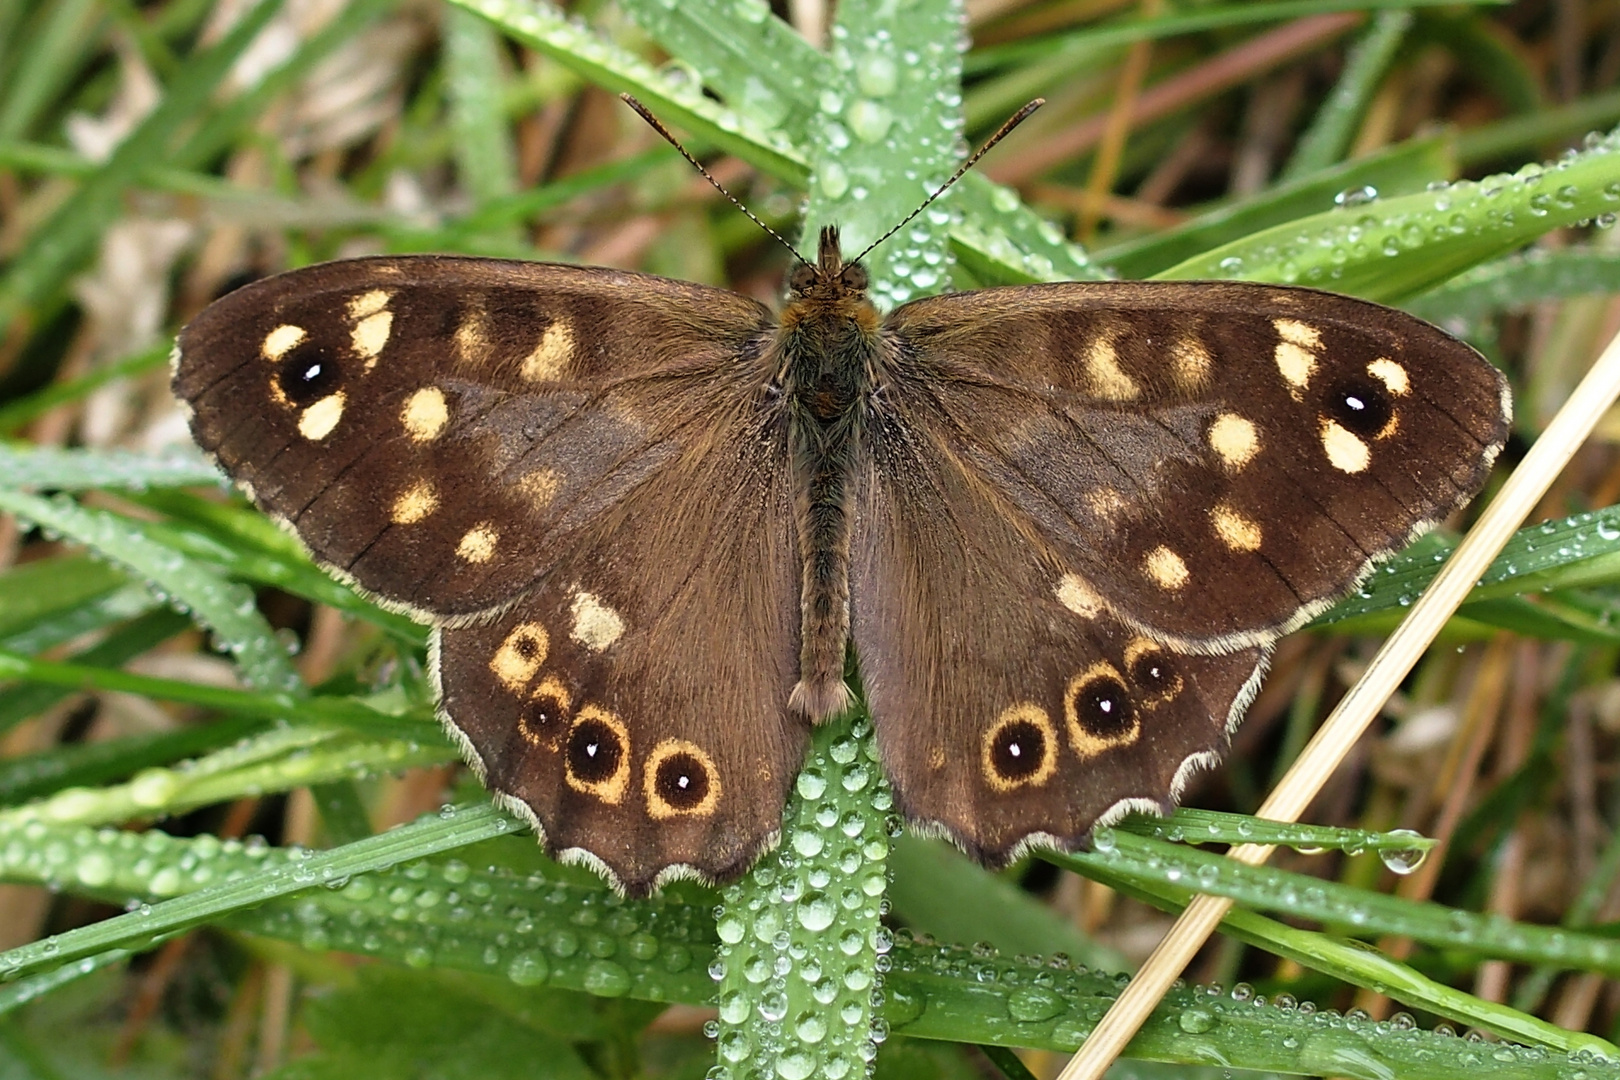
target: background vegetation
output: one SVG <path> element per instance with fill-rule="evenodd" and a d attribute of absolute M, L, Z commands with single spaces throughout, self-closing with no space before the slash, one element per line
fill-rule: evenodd
<path fill-rule="evenodd" d="M 973 142 L 1036 93 L 1052 102 L 873 264 L 883 304 L 952 286 L 1107 277 L 1236 277 L 1315 284 L 1399 304 L 1466 336 L 1508 371 L 1519 398 L 1509 469 L 1618 326 L 1620 152 L 1620 2 L 1527 0 L 1508 5 L 1084 0 L 821 0 L 623 0 L 561 9 L 509 0 L 0 0 L 0 434 L 0 904 L 0 1076 L 751 1077 L 928 1076 L 1053 1075 L 1196 884 L 1241 905 L 1133 1046 L 1118 1076 L 1197 1067 L 1359 1077 L 1620 1077 L 1617 804 L 1620 424 L 1606 424 L 1485 580 L 1302 826 L 1276 830 L 1246 816 L 1444 555 L 1447 536 L 1427 538 L 1319 624 L 1285 642 L 1227 766 L 1189 794 L 1202 811 L 1105 831 L 1093 852 L 986 874 L 935 842 L 897 835 L 862 722 L 823 733 L 789 812 L 790 852 L 720 893 L 684 884 L 647 903 L 622 902 L 590 874 L 549 864 L 515 822 L 491 810 L 432 721 L 419 627 L 368 604 L 315 570 L 293 542 L 226 492 L 190 446 L 163 369 L 173 331 L 214 296 L 257 275 L 331 256 L 450 249 L 632 266 L 775 298 L 786 259 L 611 96 L 629 89 L 685 135 L 740 197 L 783 231 L 838 220 L 852 244 L 901 218 Z M 1221 866 L 1220 845 L 1273 837 L 1293 850 L 1268 870 Z"/>

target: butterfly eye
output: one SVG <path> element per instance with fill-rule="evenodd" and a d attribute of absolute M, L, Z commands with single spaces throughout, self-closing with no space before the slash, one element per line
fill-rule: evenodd
<path fill-rule="evenodd" d="M 276 383 L 281 395 L 295 405 L 303 407 L 328 396 L 341 387 L 342 377 L 340 366 L 327 350 L 306 338 L 303 343 L 285 353 L 277 362 Z"/>
<path fill-rule="evenodd" d="M 844 288 L 854 291 L 863 291 L 867 289 L 869 282 L 868 272 L 857 262 L 844 267 L 840 277 L 840 283 Z"/>
<path fill-rule="evenodd" d="M 1044 711 L 1034 705 L 1024 704 L 1006 710 L 985 737 L 981 763 L 987 780 L 995 790 L 1004 791 L 1027 785 L 1044 783 L 1056 770 L 1056 733 Z"/>
<path fill-rule="evenodd" d="M 569 732 L 564 752 L 566 779 L 571 788 L 594 795 L 611 804 L 621 802 L 627 782 L 629 769 L 629 749 L 628 734 L 623 722 L 607 711 L 594 706 L 587 706 L 581 710 Z"/>
<path fill-rule="evenodd" d="M 799 266 L 793 272 L 790 278 L 790 287 L 796 293 L 805 293 L 811 288 L 815 281 L 816 275 L 815 268 L 808 266 Z"/>
<path fill-rule="evenodd" d="M 659 743 L 649 755 L 646 769 L 645 790 L 650 815 L 658 820 L 678 815 L 705 816 L 713 812 L 718 802 L 720 783 L 718 771 L 709 755 L 696 745 L 686 741 L 670 739 Z"/>
<path fill-rule="evenodd" d="M 1377 436 L 1384 431 L 1393 415 L 1393 404 L 1388 388 L 1369 376 L 1351 375 L 1338 380 L 1330 391 L 1327 401 L 1327 410 L 1331 418 L 1350 431 L 1364 437 Z"/>

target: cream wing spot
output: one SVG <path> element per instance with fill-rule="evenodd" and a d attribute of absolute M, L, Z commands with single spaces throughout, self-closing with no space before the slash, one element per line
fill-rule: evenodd
<path fill-rule="evenodd" d="M 439 503 L 439 497 L 435 487 L 430 481 L 419 480 L 404 491 L 397 497 L 391 507 L 390 518 L 393 523 L 403 525 L 414 524 L 423 520 L 435 512 Z"/>
<path fill-rule="evenodd" d="M 1191 577 L 1183 559 L 1176 552 L 1161 544 L 1146 555 L 1143 565 L 1144 571 L 1148 578 L 1162 589 L 1173 592 L 1182 588 Z"/>
<path fill-rule="evenodd" d="M 1273 320 L 1274 328 L 1282 340 L 1306 349 L 1316 350 L 1321 348 L 1321 335 L 1317 328 L 1309 324 L 1295 319 L 1281 318 Z"/>
<path fill-rule="evenodd" d="M 1085 619 L 1093 619 L 1103 612 L 1104 604 L 1100 597 L 1085 580 L 1072 573 L 1065 573 L 1054 588 L 1055 597 L 1066 608 Z"/>
<path fill-rule="evenodd" d="M 1226 466 L 1234 470 L 1240 469 L 1255 457 L 1261 447 L 1259 436 L 1254 424 L 1250 420 L 1232 413 L 1223 413 L 1218 416 L 1208 430 L 1207 439 L 1211 448 Z"/>
<path fill-rule="evenodd" d="M 393 316 L 388 308 L 393 296 L 389 290 L 374 289 L 350 299 L 347 306 L 348 317 L 355 323 L 351 330 L 351 345 L 354 352 L 365 361 L 365 371 L 371 371 L 390 336 Z"/>
<path fill-rule="evenodd" d="M 1229 504 L 1222 501 L 1210 510 L 1211 523 L 1217 536 L 1228 549 L 1235 552 L 1253 552 L 1262 546 L 1262 532 L 1258 523 L 1238 511 Z"/>
<path fill-rule="evenodd" d="M 1207 347 L 1197 337 L 1187 336 L 1172 344 L 1170 353 L 1173 378 L 1180 389 L 1189 393 L 1201 390 L 1206 384 L 1213 366 L 1213 358 Z"/>
<path fill-rule="evenodd" d="M 342 418 L 347 398 L 344 393 L 338 392 L 319 399 L 302 411 L 298 423 L 298 429 L 301 436 L 310 441 L 322 441 L 335 430 Z"/>
<path fill-rule="evenodd" d="M 1371 362 L 1367 369 L 1369 374 L 1380 381 L 1390 393 L 1396 396 L 1404 396 L 1410 391 L 1410 383 L 1408 374 L 1403 366 L 1388 358 L 1380 358 Z"/>
<path fill-rule="evenodd" d="M 521 371 L 524 378 L 531 381 L 554 381 L 562 377 L 575 349 L 574 333 L 569 322 L 563 319 L 558 319 L 549 324 L 534 349 L 523 361 Z"/>
<path fill-rule="evenodd" d="M 384 310 L 363 319 L 354 326 L 351 332 L 351 344 L 354 352 L 365 360 L 365 368 L 368 372 L 375 366 L 376 360 L 386 345 L 391 333 L 392 311 Z"/>
<path fill-rule="evenodd" d="M 461 538 L 456 549 L 457 556 L 470 563 L 481 564 L 493 557 L 497 547 L 499 536 L 498 530 L 488 521 L 476 525 L 467 531 Z"/>
<path fill-rule="evenodd" d="M 489 339 L 486 314 L 481 308 L 471 308 L 463 314 L 457 325 L 453 338 L 455 358 L 458 363 L 473 365 L 482 363 L 489 356 Z"/>
<path fill-rule="evenodd" d="M 347 313 L 350 320 L 359 321 L 384 310 L 392 300 L 392 293 L 384 289 L 374 289 L 352 297 L 347 303 Z"/>
<path fill-rule="evenodd" d="M 542 467 L 524 474 L 518 481 L 516 487 L 519 493 L 530 502 L 535 509 L 545 509 L 555 496 L 561 485 L 562 477 L 554 468 Z"/>
<path fill-rule="evenodd" d="M 1094 515 L 1106 523 L 1112 522 L 1127 507 L 1127 502 L 1123 494 L 1114 487 L 1103 485 L 1087 493 L 1086 498 L 1087 505 Z"/>
<path fill-rule="evenodd" d="M 1370 451 L 1365 441 L 1335 421 L 1324 419 L 1321 425 L 1321 443 L 1330 462 L 1336 469 L 1348 474 L 1355 474 L 1364 471 L 1370 463 Z"/>
<path fill-rule="evenodd" d="M 625 624 L 620 614 L 594 594 L 586 592 L 579 592 L 574 595 L 571 608 L 574 623 L 570 636 L 577 642 L 594 652 L 602 652 L 615 643 L 624 633 Z"/>
<path fill-rule="evenodd" d="M 1106 336 L 1098 336 L 1091 344 L 1086 355 L 1085 362 L 1091 388 L 1100 399 L 1111 401 L 1124 401 L 1136 399 L 1140 394 L 1140 389 L 1134 380 L 1119 366 L 1117 352 L 1111 339 Z"/>
<path fill-rule="evenodd" d="M 302 327 L 289 324 L 282 324 L 271 330 L 266 336 L 261 346 L 261 353 L 264 358 L 271 361 L 277 361 L 307 338 L 307 333 Z"/>
<path fill-rule="evenodd" d="M 1315 354 L 1291 342 L 1285 341 L 1278 344 L 1275 349 L 1275 362 L 1283 378 L 1289 385 L 1291 394 L 1298 400 L 1302 392 L 1308 385 L 1317 365 Z"/>
<path fill-rule="evenodd" d="M 546 660 L 549 650 L 549 637 L 543 625 L 535 621 L 515 626 L 506 636 L 491 658 L 489 665 L 490 671 L 513 694 L 521 693 Z"/>
<path fill-rule="evenodd" d="M 448 403 L 443 392 L 436 387 L 425 387 L 414 392 L 406 402 L 401 411 L 400 418 L 407 434 L 416 443 L 431 442 L 441 434 L 449 419 Z"/>

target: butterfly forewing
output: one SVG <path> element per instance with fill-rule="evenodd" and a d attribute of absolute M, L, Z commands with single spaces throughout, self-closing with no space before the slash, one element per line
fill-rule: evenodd
<path fill-rule="evenodd" d="M 1241 283 L 1077 283 L 986 290 L 917 301 L 896 311 L 887 324 L 895 342 L 891 386 L 910 416 L 993 495 L 996 506 L 1034 534 L 1114 616 L 1164 642 L 1199 652 L 1269 642 L 1342 595 L 1370 565 L 1466 501 L 1478 488 L 1507 435 L 1506 383 L 1475 351 L 1422 321 L 1381 306 L 1316 291 Z"/>
<path fill-rule="evenodd" d="M 192 405 L 195 437 L 265 509 L 288 521 L 317 558 L 390 602 L 439 618 L 469 616 L 510 600 L 547 572 L 583 529 L 676 459 L 681 440 L 704 426 L 713 381 L 738 378 L 737 359 L 772 325 L 768 309 L 734 293 L 610 270 L 476 259 L 424 257 L 353 260 L 280 275 L 240 289 L 205 310 L 180 336 L 173 386 Z"/>

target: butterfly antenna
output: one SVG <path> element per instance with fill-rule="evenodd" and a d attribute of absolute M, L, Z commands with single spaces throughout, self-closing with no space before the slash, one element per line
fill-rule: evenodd
<path fill-rule="evenodd" d="M 712 185 L 729 201 L 765 232 L 782 244 L 801 264 L 811 265 L 788 241 L 751 211 L 725 188 L 639 100 L 627 93 L 621 93 L 620 98 L 667 141 Z"/>
<path fill-rule="evenodd" d="M 906 226 L 949 189 L 964 175 L 991 149 L 1045 103 L 1045 98 L 1037 98 L 1030 101 L 1011 117 L 937 189 L 909 215 L 861 252 L 852 262 L 860 262 L 874 249 Z"/>

